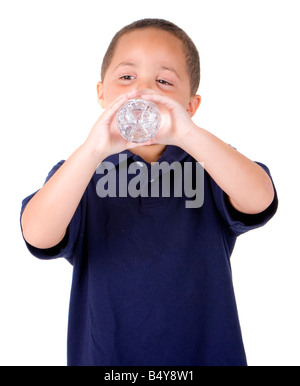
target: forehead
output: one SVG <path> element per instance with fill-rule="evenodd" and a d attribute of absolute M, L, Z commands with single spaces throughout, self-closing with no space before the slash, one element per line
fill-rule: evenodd
<path fill-rule="evenodd" d="M 121 59 L 121 57 L 128 57 L 133 56 L 140 57 L 141 54 L 145 57 L 151 57 L 154 59 L 160 59 L 174 61 L 179 65 L 186 64 L 185 52 L 183 42 L 171 33 L 166 31 L 155 28 L 146 28 L 144 29 L 139 29 L 128 32 L 120 38 L 116 46 L 112 61 L 117 61 Z"/>

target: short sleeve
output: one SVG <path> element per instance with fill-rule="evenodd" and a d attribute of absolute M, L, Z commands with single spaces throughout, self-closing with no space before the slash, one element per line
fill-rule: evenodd
<path fill-rule="evenodd" d="M 40 259 L 54 259 L 62 257 L 66 259 L 69 263 L 73 264 L 74 249 L 78 236 L 80 227 L 82 212 L 82 201 L 76 210 L 74 215 L 69 225 L 65 236 L 63 240 L 57 245 L 51 248 L 47 249 L 40 249 L 35 247 L 31 245 L 23 238 L 28 249 L 31 254 L 36 257 Z M 65 161 L 60 161 L 49 173 L 46 179 L 45 183 L 49 180 Z M 31 199 L 37 192 L 36 192 L 25 198 L 22 202 L 21 212 L 20 219 L 24 210 Z"/>
<path fill-rule="evenodd" d="M 264 211 L 260 213 L 251 215 L 252 214 L 245 214 L 238 211 L 229 203 L 228 197 L 224 191 L 212 180 L 212 189 L 215 202 L 219 212 L 226 226 L 237 236 L 238 236 L 250 230 L 258 228 L 264 226 L 275 214 L 277 210 L 278 206 L 278 198 L 274 183 L 269 170 L 266 166 L 260 163 L 255 162 L 265 170 L 270 177 L 273 184 L 275 194 L 273 201 L 268 208 Z"/>

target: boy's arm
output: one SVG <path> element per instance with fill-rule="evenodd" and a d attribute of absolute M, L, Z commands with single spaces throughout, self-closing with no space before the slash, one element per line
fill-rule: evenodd
<path fill-rule="evenodd" d="M 26 241 L 34 247 L 43 249 L 50 248 L 58 244 L 64 237 L 68 226 L 73 216 L 87 186 L 97 166 L 97 161 L 86 145 L 81 145 L 70 157 L 35 195 L 28 203 L 22 215 L 21 220 L 23 235 Z"/>
<path fill-rule="evenodd" d="M 143 90 L 141 93 L 143 99 L 150 100 L 159 104 L 162 112 L 162 124 L 160 129 L 154 140 L 160 143 L 177 145 L 182 148 L 199 162 L 204 163 L 204 168 L 225 193 L 228 195 L 230 202 L 235 209 L 243 213 L 250 214 L 255 214 L 263 212 L 272 203 L 275 194 L 272 182 L 269 176 L 261 167 L 209 132 L 196 126 L 191 118 L 196 110 L 191 102 L 187 111 L 176 101 L 164 95 Z"/>
<path fill-rule="evenodd" d="M 230 146 L 219 139 L 209 132 L 199 127 L 195 126 L 182 141 L 182 147 L 199 162 L 204 162 L 204 166 L 206 170 L 215 181 L 228 196 L 231 204 L 235 209 L 243 213 L 250 214 L 255 214 L 260 213 L 267 209 L 274 199 L 274 190 L 272 182 L 267 173 L 257 164 L 246 157 Z"/>
<path fill-rule="evenodd" d="M 56 245 L 63 239 L 69 224 L 78 206 L 86 188 L 100 162 L 108 156 L 115 153 L 122 151 L 130 146 L 117 132 L 115 125 L 112 125 L 113 119 L 116 113 L 123 103 L 130 98 L 130 94 L 120 96 L 115 102 L 110 105 L 97 121 L 91 131 L 87 139 L 63 164 L 47 182 L 33 197 L 26 206 L 21 218 L 21 224 L 24 238 L 28 243 L 37 248 L 45 249 L 50 248 Z"/>

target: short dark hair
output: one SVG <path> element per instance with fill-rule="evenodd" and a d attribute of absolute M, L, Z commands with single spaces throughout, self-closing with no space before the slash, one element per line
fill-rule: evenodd
<path fill-rule="evenodd" d="M 172 34 L 180 40 L 183 44 L 186 56 L 186 67 L 190 80 L 191 95 L 195 95 L 199 87 L 200 81 L 200 58 L 198 50 L 193 42 L 186 32 L 173 23 L 162 19 L 143 19 L 134 22 L 124 27 L 118 32 L 114 36 L 107 50 L 102 63 L 101 76 L 102 82 L 104 79 L 108 68 L 112 60 L 116 46 L 120 38 L 127 33 L 138 29 L 151 28 L 155 28 L 163 30 Z"/>

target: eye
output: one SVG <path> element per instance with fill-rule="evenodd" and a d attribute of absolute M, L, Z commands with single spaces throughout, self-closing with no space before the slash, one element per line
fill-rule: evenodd
<path fill-rule="evenodd" d="M 172 84 L 162 79 L 158 79 L 157 82 L 163 85 L 172 86 Z"/>
<path fill-rule="evenodd" d="M 123 75 L 125 76 L 120 77 L 120 79 L 125 80 L 134 80 L 134 76 L 127 75 Z"/>

